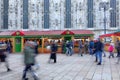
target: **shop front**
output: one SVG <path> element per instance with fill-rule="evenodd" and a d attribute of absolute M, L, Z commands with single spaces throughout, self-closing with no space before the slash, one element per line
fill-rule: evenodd
<path fill-rule="evenodd" d="M 120 32 L 117 31 L 117 32 L 107 34 L 101 35 L 100 36 L 100 37 L 104 43 L 105 45 L 105 50 L 108 51 L 108 47 L 109 47 L 111 42 L 112 43 L 115 45 L 117 39 L 119 39 L 120 41 Z M 116 52 L 116 50 L 113 51 Z"/>
<path fill-rule="evenodd" d="M 60 53 L 62 52 L 63 40 L 64 42 L 69 41 L 74 41 L 75 48 L 74 49 L 75 52 L 78 52 L 78 43 L 76 43 L 80 40 L 84 40 L 83 41 L 89 40 L 92 36 L 93 38 L 93 32 L 89 30 L 51 30 L 53 31 L 49 30 L 51 31 L 13 31 L 1 32 L 0 35 L 0 41 L 11 40 L 11 42 L 13 46 L 12 51 L 13 53 L 18 52 L 22 52 L 24 47 L 24 45 L 27 40 L 32 41 L 36 41 L 39 47 L 38 48 L 39 53 L 50 53 L 50 50 L 48 49 L 47 48 L 48 45 L 51 45 L 51 42 L 54 41 L 57 43 L 58 47 L 58 52 L 56 53 Z"/>

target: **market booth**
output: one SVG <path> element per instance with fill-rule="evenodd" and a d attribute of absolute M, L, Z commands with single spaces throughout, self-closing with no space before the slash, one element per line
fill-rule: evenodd
<path fill-rule="evenodd" d="M 116 40 L 119 39 L 120 41 L 120 31 L 116 31 L 116 32 L 102 35 L 100 35 L 100 37 L 105 44 L 105 50 L 108 51 L 108 48 L 111 42 L 112 43 L 115 45 Z M 116 51 L 117 50 L 113 51 L 116 52 Z"/>
<path fill-rule="evenodd" d="M 37 41 L 37 42 L 39 46 L 39 53 L 50 53 L 50 50 L 46 48 L 46 47 L 52 43 L 50 42 L 54 40 L 58 45 L 58 53 L 61 53 L 62 51 L 62 47 L 63 41 L 67 41 L 68 39 L 68 41 L 73 40 L 74 42 L 75 48 L 74 46 L 74 51 L 77 52 L 78 52 L 78 41 L 81 40 L 85 41 L 91 39 L 89 38 L 93 37 L 93 32 L 89 30 L 55 30 L 43 31 L 32 30 L 28 31 L 8 31 L 4 32 L 6 31 L 0 33 L 0 41 L 3 41 L 10 40 L 13 47 L 12 50 L 12 52 L 19 52 L 23 51 L 24 45 L 27 40 L 36 41 Z"/>

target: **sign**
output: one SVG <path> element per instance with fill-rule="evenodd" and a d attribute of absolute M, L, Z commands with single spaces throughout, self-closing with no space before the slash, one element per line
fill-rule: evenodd
<path fill-rule="evenodd" d="M 113 41 L 112 40 L 112 38 L 110 37 L 106 37 L 105 36 L 104 41 L 109 42 Z"/>

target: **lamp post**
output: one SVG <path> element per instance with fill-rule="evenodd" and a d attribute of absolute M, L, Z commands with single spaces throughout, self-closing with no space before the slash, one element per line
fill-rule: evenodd
<path fill-rule="evenodd" d="M 100 8 L 102 8 L 104 12 L 104 20 L 103 18 L 104 24 L 104 34 L 106 34 L 106 11 L 107 11 L 109 7 L 109 3 L 105 1 L 104 1 L 100 3 Z"/>
<path fill-rule="evenodd" d="M 104 9 L 103 7 L 104 13 L 104 34 L 106 34 L 106 4 L 104 4 Z"/>

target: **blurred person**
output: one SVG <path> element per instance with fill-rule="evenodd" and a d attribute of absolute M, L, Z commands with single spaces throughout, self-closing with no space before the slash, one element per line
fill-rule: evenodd
<path fill-rule="evenodd" d="M 97 51 L 97 44 L 98 40 L 94 40 L 94 45 L 93 54 L 95 54 L 95 62 L 98 62 Z"/>
<path fill-rule="evenodd" d="M 111 58 L 111 55 L 114 59 L 114 53 L 113 55 L 114 47 L 112 43 L 110 43 L 110 45 L 108 49 L 109 53 L 109 58 Z"/>
<path fill-rule="evenodd" d="M 103 44 L 100 39 L 99 37 L 98 40 L 96 44 L 96 51 L 98 62 L 97 66 L 98 65 L 101 65 L 102 61 L 102 54 L 103 48 Z"/>
<path fill-rule="evenodd" d="M 87 55 L 88 51 L 88 41 L 85 41 L 84 48 L 86 49 L 84 50 Z"/>
<path fill-rule="evenodd" d="M 62 41 L 62 53 L 65 54 L 65 49 L 66 45 L 65 41 Z"/>
<path fill-rule="evenodd" d="M 49 64 L 53 58 L 55 64 L 57 62 L 56 59 L 57 59 L 56 54 L 58 47 L 57 45 L 53 40 L 51 46 L 51 51 L 49 61 L 48 60 Z"/>
<path fill-rule="evenodd" d="M 79 40 L 79 54 L 77 54 L 83 56 L 83 47 L 84 49 L 83 45 L 83 41 L 81 40 Z"/>
<path fill-rule="evenodd" d="M 118 54 L 118 59 L 117 64 L 119 64 L 120 60 L 120 54 Z M 118 48 L 120 51 L 120 43 L 118 43 Z"/>
<path fill-rule="evenodd" d="M 67 41 L 66 44 L 66 53 L 67 57 L 69 54 L 71 57 L 71 46 L 69 41 Z"/>
<path fill-rule="evenodd" d="M 102 50 L 104 51 L 102 51 L 104 55 L 102 56 L 105 57 L 106 57 L 106 54 L 104 49 L 105 45 L 103 42 L 103 49 Z"/>
<path fill-rule="evenodd" d="M 7 54 L 6 50 L 7 52 L 6 48 L 7 50 L 7 45 L 5 43 L 3 44 L 4 43 L 0 44 L 0 63 L 3 62 L 4 62 L 7 69 L 7 72 L 11 71 L 11 68 L 10 70 L 8 62 L 7 58 Z"/>
<path fill-rule="evenodd" d="M 117 56 L 116 56 L 117 58 L 120 54 L 120 50 L 119 47 L 118 47 L 120 42 L 119 39 L 118 37 L 115 43 L 115 48 L 117 52 Z"/>
<path fill-rule="evenodd" d="M 35 56 L 36 58 L 39 53 L 38 50 L 38 45 L 37 40 L 33 41 L 36 42 L 32 45 L 35 45 Z M 37 68 L 35 69 L 38 70 L 40 66 L 36 60 L 35 61 L 35 65 L 33 65 Z"/>
<path fill-rule="evenodd" d="M 90 55 L 93 55 L 94 43 L 94 41 L 92 39 L 89 43 L 89 51 Z"/>
<path fill-rule="evenodd" d="M 28 78 L 26 78 L 26 75 L 29 70 L 32 75 L 34 79 L 34 80 L 38 80 L 38 78 L 35 72 L 32 68 L 32 67 L 35 63 L 35 43 L 32 41 L 28 41 L 25 43 L 24 52 L 24 60 L 25 68 L 23 72 L 22 80 L 28 80 Z"/>
<path fill-rule="evenodd" d="M 8 40 L 4 42 L 7 44 L 7 49 L 6 49 L 8 53 L 11 53 L 12 51 L 12 45 L 10 40 Z"/>
<path fill-rule="evenodd" d="M 74 41 L 72 39 L 70 42 L 70 49 L 71 47 L 70 52 L 71 54 L 70 55 L 71 57 L 74 53 Z"/>

